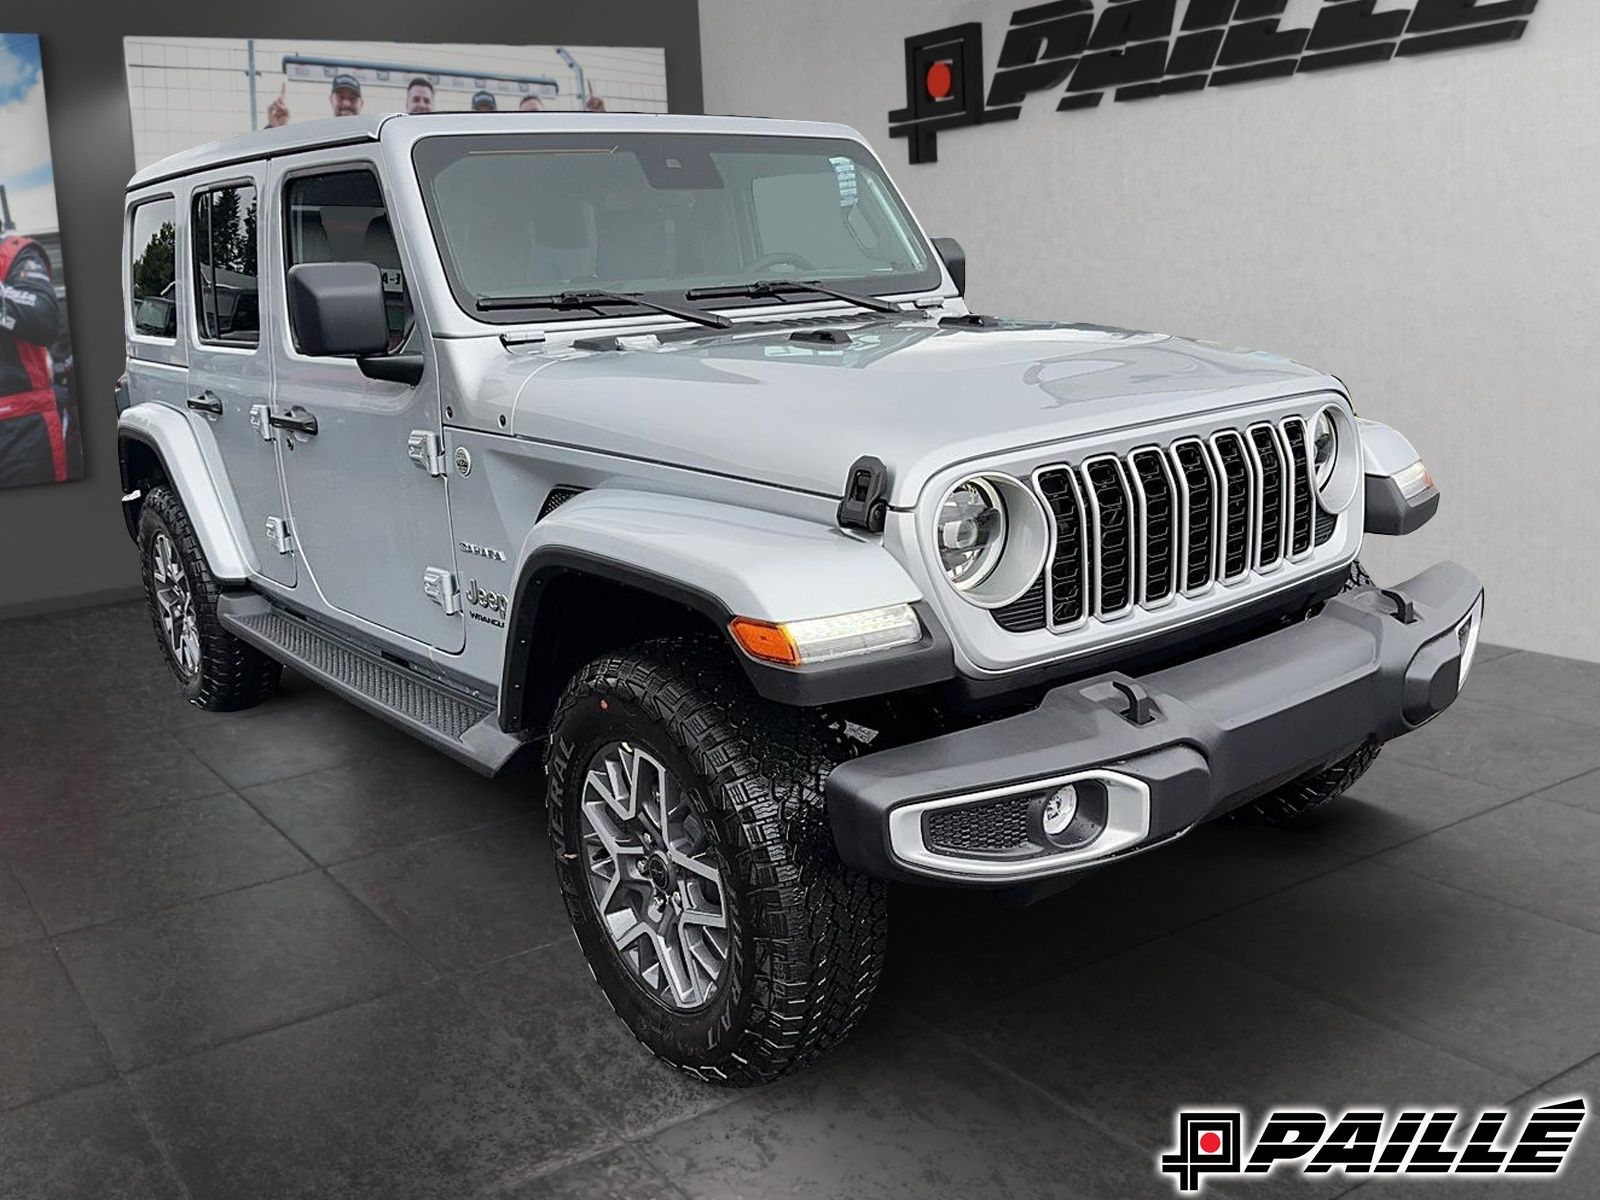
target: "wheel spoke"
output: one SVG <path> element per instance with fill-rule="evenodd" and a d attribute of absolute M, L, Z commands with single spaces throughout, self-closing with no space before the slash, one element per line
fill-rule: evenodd
<path fill-rule="evenodd" d="M 587 766 L 579 809 L 585 826 L 581 839 L 589 875 L 591 900 L 621 962 L 649 992 L 670 1009 L 686 1010 L 704 1005 L 716 993 L 728 962 L 728 920 L 721 871 L 716 865 L 706 825 L 696 816 L 688 794 L 658 759 L 638 745 L 619 741 L 602 746 Z"/>

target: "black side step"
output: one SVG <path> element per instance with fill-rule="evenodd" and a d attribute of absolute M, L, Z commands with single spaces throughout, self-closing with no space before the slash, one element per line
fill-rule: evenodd
<path fill-rule="evenodd" d="M 499 773 L 527 743 L 499 729 L 492 699 L 468 693 L 390 661 L 278 607 L 260 595 L 239 593 L 220 596 L 217 607 L 219 621 L 237 637 L 377 716 L 397 726 L 487 776 Z"/>

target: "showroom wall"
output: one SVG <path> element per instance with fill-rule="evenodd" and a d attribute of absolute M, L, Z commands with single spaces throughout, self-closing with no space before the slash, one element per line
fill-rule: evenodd
<path fill-rule="evenodd" d="M 1395 424 L 1414 440 L 1446 493 L 1439 517 L 1409 539 L 1372 539 L 1363 556 L 1379 579 L 1395 581 L 1444 556 L 1477 569 L 1489 587 L 1489 640 L 1600 661 L 1600 542 L 1592 513 L 1600 402 L 1590 355 L 1600 338 L 1600 223 L 1594 216 L 1600 176 L 1600 4 L 1546 0 L 1517 42 L 1064 113 L 1055 111 L 1057 90 L 1028 98 L 1018 121 L 940 133 L 935 164 L 908 166 L 907 141 L 888 138 L 887 112 L 905 105 L 904 38 L 965 21 L 983 22 L 986 72 L 992 73 L 1013 4 L 947 0 L 701 0 L 700 11 L 706 111 L 841 120 L 867 134 L 932 232 L 959 237 L 969 253 L 969 298 L 977 310 L 1148 327 L 1277 351 L 1340 375 L 1364 415 Z M 1282 26 L 1306 28 L 1320 3 L 1292 0 Z M 1411 4 L 1379 0 L 1379 12 Z"/>
<path fill-rule="evenodd" d="M 124 61 L 123 36 L 213 36 L 503 44 L 558 43 L 663 47 L 671 107 L 676 111 L 701 112 L 699 45 L 695 0 L 587 0 L 581 6 L 553 0 L 460 4 L 421 3 L 416 0 L 279 0 L 270 4 L 223 5 L 195 0 L 168 0 L 156 5 L 93 5 L 47 0 L 6 0 L 0 18 L 4 31 L 41 34 L 45 86 L 84 434 L 86 474 L 82 481 L 0 490 L 0 616 L 65 608 L 138 594 L 137 562 L 122 522 L 112 392 L 122 366 L 120 291 L 120 230 L 122 190 L 135 165 Z"/>

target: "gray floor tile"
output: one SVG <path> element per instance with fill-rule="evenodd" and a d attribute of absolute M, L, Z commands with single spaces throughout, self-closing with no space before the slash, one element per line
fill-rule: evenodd
<path fill-rule="evenodd" d="M 1600 988 L 1600 936 L 1381 865 L 1360 863 L 1217 918 L 1187 932 L 1192 941 L 1531 1084 L 1600 1049 L 1600 1005 L 1585 1002 Z"/>
<path fill-rule="evenodd" d="M 1600 664 L 1530 652 L 1521 652 L 1474 666 L 1464 694 L 1472 700 L 1592 725 L 1600 725 Z"/>
<path fill-rule="evenodd" d="M 1151 926 L 1089 899 L 1080 887 L 1018 910 L 1005 907 L 986 891 L 899 887 L 890 890 L 891 924 L 887 964 L 874 1009 L 887 1002 L 927 1021 L 939 1021 L 1157 936 Z"/>
<path fill-rule="evenodd" d="M 0 843 L 49 932 L 53 934 L 309 870 L 312 864 L 238 796 L 230 793 L 143 811 L 109 815 L 66 825 L 36 828 L 0 834 Z"/>
<path fill-rule="evenodd" d="M 7 862 L 0 857 L 0 948 L 43 937 L 45 932 L 36 917 L 24 891 Z"/>
<path fill-rule="evenodd" d="M 330 864 L 477 826 L 537 814 L 541 801 L 538 777 L 487 780 L 429 747 L 417 745 L 381 759 L 373 759 L 246 789 L 240 794 L 318 862 Z"/>
<path fill-rule="evenodd" d="M 1585 809 L 1600 815 L 1600 771 L 1594 771 L 1535 794 L 1541 799 Z"/>
<path fill-rule="evenodd" d="M 1035 1089 L 997 1071 L 947 1041 L 935 1047 L 904 1038 L 785 1080 L 737 1103 L 666 1130 L 638 1144 L 642 1152 L 690 1197 L 762 1196 L 764 1200 L 915 1196 L 920 1200 L 1065 1196 L 1127 1200 L 1139 1197 L 1171 1199 L 1171 1190 L 1153 1168 L 1150 1153 L 1111 1137 L 1056 1105 Z"/>
<path fill-rule="evenodd" d="M 1522 799 L 1383 854 L 1377 861 L 1600 933 L 1600 814 L 1536 798 Z"/>
<path fill-rule="evenodd" d="M 1075 889 L 1082 897 L 1162 931 L 1184 926 L 1342 866 L 1353 859 L 1310 829 L 1219 824 L 1200 827 L 1174 844 L 1145 853 L 1093 875 Z"/>
<path fill-rule="evenodd" d="M 0 1110 L 107 1079 L 113 1072 L 112 1058 L 48 941 L 36 941 L 0 950 Z"/>
<path fill-rule="evenodd" d="M 227 789 L 222 780 L 193 754 L 168 735 L 157 732 L 109 732 L 92 724 L 78 731 L 70 744 L 53 750 L 42 746 L 31 736 L 25 738 L 29 753 L 11 757 L 0 767 L 0 837 L 12 830 L 76 821 L 115 812 L 132 811 L 215 794 Z"/>
<path fill-rule="evenodd" d="M 615 1139 L 509 1037 L 492 1026 L 447 985 L 424 985 L 385 999 L 348 1008 L 134 1074 L 129 1078 L 136 1100 L 193 1196 L 248 1200 L 399 1200 L 468 1197 L 506 1186 L 606 1147 Z"/>
<path fill-rule="evenodd" d="M 121 1068 L 130 1070 L 365 999 L 432 976 L 434 972 L 369 911 L 323 874 L 314 872 L 202 900 L 143 917 L 65 935 L 58 940 L 59 952 Z"/>
<path fill-rule="evenodd" d="M 387 851 L 331 868 L 333 874 L 440 969 L 468 968 L 570 937 L 570 927 L 556 879 L 552 852 L 542 817 L 442 837 L 407 848 Z"/>
<path fill-rule="evenodd" d="M 498 1024 L 527 1045 L 534 1060 L 550 1069 L 629 1137 L 731 1103 L 739 1094 L 696 1081 L 655 1058 L 635 1039 L 610 1006 L 592 976 L 574 938 L 490 965 L 461 979 L 463 994 Z"/>
<path fill-rule="evenodd" d="M 1600 767 L 1600 737 L 1593 726 L 1471 701 L 1464 698 L 1422 729 L 1391 742 L 1383 753 L 1398 760 L 1474 780 L 1522 795 L 1548 787 Z"/>
<path fill-rule="evenodd" d="M 1346 795 L 1295 822 L 1295 829 L 1315 834 L 1328 848 L 1363 857 L 1397 845 L 1510 801 L 1516 793 L 1407 764 L 1385 753 Z"/>
<path fill-rule="evenodd" d="M 683 1200 L 683 1195 L 631 1147 L 622 1146 L 592 1158 L 494 1194 L 496 1200 Z"/>
<path fill-rule="evenodd" d="M 1499 1103 L 1521 1092 L 1523 1084 L 1209 953 L 1187 947 L 1180 933 L 995 1003 L 943 1027 L 947 1033 L 1044 1088 L 1073 1109 L 1111 1123 L 1136 1142 L 1163 1149 L 1171 1144 L 1175 1109 L 1209 1104 L 1252 1112 L 1313 1101 L 1328 1108 L 1436 1099 L 1443 1103 Z"/>
<path fill-rule="evenodd" d="M 1475 658 L 1475 663 L 1483 663 L 1521 652 L 1514 648 L 1485 642 L 1480 642 Z"/>
<path fill-rule="evenodd" d="M 0 1114 L 0 1200 L 187 1200 L 183 1189 L 162 1158 L 121 1081 L 111 1081 Z"/>
<path fill-rule="evenodd" d="M 299 703 L 279 705 L 243 720 L 199 721 L 176 730 L 174 735 L 233 787 L 249 787 L 346 764 L 382 759 L 388 755 L 416 751 L 416 742 L 404 733 L 350 705 L 325 694 Z"/>

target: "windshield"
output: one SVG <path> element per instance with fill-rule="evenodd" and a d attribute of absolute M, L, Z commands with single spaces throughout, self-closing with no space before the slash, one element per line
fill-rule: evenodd
<path fill-rule="evenodd" d="M 506 306 L 504 300 L 597 290 L 682 298 L 690 290 L 760 281 L 814 281 L 875 296 L 933 289 L 941 281 L 930 249 L 867 149 L 848 140 L 759 136 L 656 134 L 514 134 L 441 136 L 419 140 L 413 156 L 437 244 L 458 304 L 481 320 L 504 322 L 593 318 L 593 310 Z M 771 295 L 716 300 L 715 307 L 775 303 Z"/>

